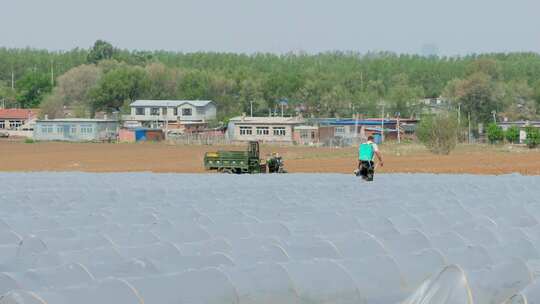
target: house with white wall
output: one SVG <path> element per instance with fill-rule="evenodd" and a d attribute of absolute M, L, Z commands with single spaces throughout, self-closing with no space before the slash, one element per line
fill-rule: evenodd
<path fill-rule="evenodd" d="M 300 117 L 249 117 L 245 115 L 229 119 L 228 132 L 228 137 L 234 141 L 255 141 L 281 143 L 294 143 L 294 128 L 305 123 L 304 119 Z"/>
<path fill-rule="evenodd" d="M 131 111 L 130 115 L 125 115 L 123 118 L 129 126 L 137 124 L 141 126 L 163 127 L 167 126 L 171 128 L 184 124 L 192 124 L 196 123 L 205 124 L 210 120 L 216 119 L 217 109 L 215 101 L 207 100 L 137 100 L 130 104 Z"/>

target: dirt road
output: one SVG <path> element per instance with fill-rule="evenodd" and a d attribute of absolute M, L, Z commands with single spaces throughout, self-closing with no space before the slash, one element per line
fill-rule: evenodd
<path fill-rule="evenodd" d="M 37 143 L 29 144 L 21 142 L 0 140 L 0 171 L 74 171 L 97 172 L 130 172 L 137 171 L 199 173 L 204 172 L 202 161 L 204 152 L 222 149 L 233 149 L 242 150 L 243 146 L 229 147 L 203 146 L 178 146 L 159 143 L 132 144 L 52 143 Z M 517 147 L 461 146 L 449 156 L 435 156 L 418 145 L 381 145 L 385 158 L 385 168 L 379 168 L 378 172 L 445 173 L 501 174 L 514 172 L 531 175 L 540 175 L 540 151 Z M 289 172 L 324 172 L 351 173 L 355 166 L 356 148 L 271 147 L 273 146 L 263 146 L 262 153 L 278 152 L 283 155 Z"/>

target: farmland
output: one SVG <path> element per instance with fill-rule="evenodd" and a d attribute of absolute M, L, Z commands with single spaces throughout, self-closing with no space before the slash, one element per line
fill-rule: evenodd
<path fill-rule="evenodd" d="M 96 172 L 135 172 L 182 173 L 203 173 L 202 159 L 205 152 L 221 149 L 244 149 L 244 146 L 185 146 L 147 143 L 143 144 L 106 144 L 45 142 L 29 144 L 18 141 L 0 140 L 0 150 L 2 154 L 0 161 L 0 171 L 73 171 Z M 385 166 L 377 171 L 383 173 L 411 173 L 496 174 L 519 173 L 527 175 L 540 175 L 540 151 L 513 146 L 461 145 L 448 156 L 433 155 L 417 144 L 387 144 L 381 146 L 385 159 Z M 356 148 L 327 148 L 262 146 L 263 155 L 273 152 L 278 152 L 284 157 L 288 171 L 302 173 L 351 173 L 355 164 Z"/>

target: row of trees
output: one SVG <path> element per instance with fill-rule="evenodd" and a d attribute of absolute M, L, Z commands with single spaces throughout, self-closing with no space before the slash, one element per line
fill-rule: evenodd
<path fill-rule="evenodd" d="M 59 116 L 64 105 L 75 108 L 79 114 L 91 116 L 97 110 L 113 111 L 121 109 L 132 100 L 140 98 L 173 99 L 211 99 L 217 101 L 222 118 L 248 111 L 252 102 L 255 114 L 265 115 L 277 107 L 279 101 L 287 99 L 290 113 L 298 108 L 317 116 L 349 116 L 355 112 L 378 116 L 383 102 L 388 113 L 400 112 L 403 117 L 419 114 L 419 98 L 443 96 L 452 101 L 452 107 L 471 114 L 472 122 L 485 122 L 491 119 L 493 112 L 514 119 L 531 119 L 537 116 L 540 105 L 540 55 L 535 53 L 491 54 L 460 57 L 427 57 L 386 53 L 359 54 L 350 52 L 336 52 L 311 55 L 301 53 L 281 55 L 266 54 L 192 53 L 188 54 L 162 51 L 148 52 L 120 50 L 103 41 L 97 41 L 91 50 L 77 49 L 67 52 L 52 52 L 29 49 L 0 49 L 0 99 L 12 106 L 33 107 L 40 106 L 48 115 Z"/>
<path fill-rule="evenodd" d="M 514 125 L 506 130 L 494 123 L 493 123 L 488 126 L 487 133 L 488 139 L 491 144 L 495 144 L 502 143 L 506 140 L 509 143 L 519 143 L 520 139 L 520 129 Z M 525 142 L 530 148 L 534 148 L 540 145 L 540 129 L 530 126 L 525 128 L 526 137 Z"/>

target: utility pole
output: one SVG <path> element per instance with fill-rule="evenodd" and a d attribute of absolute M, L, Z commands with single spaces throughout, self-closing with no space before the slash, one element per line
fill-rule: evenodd
<path fill-rule="evenodd" d="M 383 100 L 382 105 L 381 122 L 381 143 L 384 142 L 384 111 L 385 105 Z"/>
<path fill-rule="evenodd" d="M 167 140 L 168 134 L 168 124 L 169 108 L 169 103 L 167 103 L 166 108 L 164 115 L 165 123 L 165 132 L 164 136 L 165 140 Z"/>
<path fill-rule="evenodd" d="M 54 63 L 52 59 L 51 62 L 51 86 L 54 87 Z"/>
<path fill-rule="evenodd" d="M 461 112 L 460 110 L 461 106 L 461 103 L 459 103 L 458 106 L 458 128 L 461 124 L 461 114 L 460 116 Z"/>
<path fill-rule="evenodd" d="M 396 126 L 397 132 L 397 139 L 399 144 L 400 142 L 400 113 L 398 113 L 397 118 L 397 122 Z"/>
<path fill-rule="evenodd" d="M 281 103 L 281 117 L 284 117 L 284 103 Z"/>
<path fill-rule="evenodd" d="M 254 101 L 250 100 L 250 116 L 253 117 L 253 102 Z"/>
<path fill-rule="evenodd" d="M 11 74 L 11 89 L 14 90 L 14 72 L 12 67 Z"/>
<path fill-rule="evenodd" d="M 461 103 L 458 103 L 458 118 L 457 135 L 457 140 L 459 143 L 462 134 L 461 133 Z"/>
<path fill-rule="evenodd" d="M 470 145 L 471 141 L 471 125 L 470 112 L 468 112 L 468 142 Z"/>

